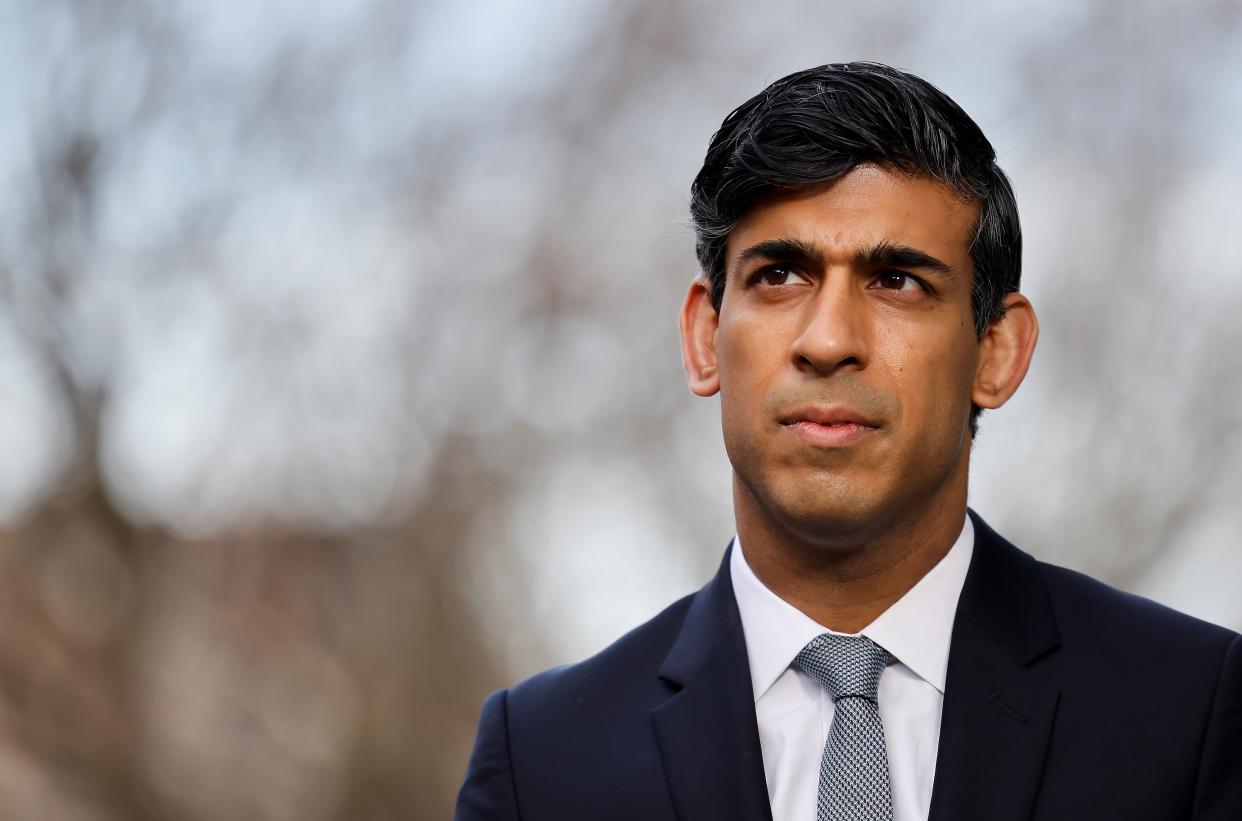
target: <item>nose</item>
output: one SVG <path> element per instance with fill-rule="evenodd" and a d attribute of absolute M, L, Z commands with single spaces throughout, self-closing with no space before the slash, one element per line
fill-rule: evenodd
<path fill-rule="evenodd" d="M 827 375 L 844 368 L 864 369 L 869 362 L 870 342 L 865 301 L 848 282 L 838 282 L 831 286 L 825 285 L 814 300 L 808 301 L 802 327 L 791 348 L 791 355 L 795 365 L 799 370 Z"/>

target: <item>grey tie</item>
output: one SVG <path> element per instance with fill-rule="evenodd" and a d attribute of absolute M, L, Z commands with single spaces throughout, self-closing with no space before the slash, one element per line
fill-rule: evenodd
<path fill-rule="evenodd" d="M 876 699 L 880 675 L 891 660 L 889 653 L 865 637 L 824 634 L 812 640 L 795 658 L 794 664 L 825 688 L 834 701 L 834 715 L 821 760 L 818 796 L 818 821 L 891 821 L 893 817 L 892 801 L 884 733 Z"/>

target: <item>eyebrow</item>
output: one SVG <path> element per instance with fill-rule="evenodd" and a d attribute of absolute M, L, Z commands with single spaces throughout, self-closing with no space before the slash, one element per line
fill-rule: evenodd
<path fill-rule="evenodd" d="M 855 256 L 855 263 L 861 266 L 880 267 L 913 268 L 929 270 L 951 277 L 956 273 L 951 266 L 929 254 L 911 246 L 887 242 L 882 242 L 874 246 L 859 251 Z"/>
<path fill-rule="evenodd" d="M 854 261 L 858 267 L 888 267 L 930 270 L 951 277 L 957 275 L 952 266 L 921 250 L 904 244 L 883 241 L 875 245 L 861 249 L 855 254 Z M 760 242 L 748 247 L 740 252 L 733 266 L 735 270 L 748 263 L 758 260 L 777 262 L 799 262 L 822 267 L 824 256 L 812 242 L 796 238 L 778 238 Z"/>
<path fill-rule="evenodd" d="M 755 260 L 767 260 L 777 262 L 807 262 L 818 265 L 822 264 L 823 256 L 813 243 L 794 238 L 779 238 L 760 242 L 748 247 L 740 252 L 734 264 L 735 269 Z"/>

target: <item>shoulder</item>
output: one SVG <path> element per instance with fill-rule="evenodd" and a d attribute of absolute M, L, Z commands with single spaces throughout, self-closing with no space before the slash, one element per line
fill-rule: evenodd
<path fill-rule="evenodd" d="M 517 818 L 519 802 L 522 817 L 595 817 L 600 794 L 616 797 L 614 778 L 629 784 L 649 783 L 658 774 L 659 762 L 646 738 L 651 732 L 650 709 L 669 694 L 658 672 L 694 600 L 694 595 L 685 597 L 585 661 L 544 671 L 510 688 L 492 693 L 484 703 L 474 750 L 458 802 L 458 818 Z M 634 811 L 628 817 L 645 817 L 646 811 Z"/>
<path fill-rule="evenodd" d="M 695 597 L 681 599 L 589 659 L 545 671 L 517 684 L 500 697 L 504 702 L 504 735 L 515 791 L 533 817 L 594 817 L 598 795 L 611 795 L 617 800 L 616 781 L 632 785 L 656 783 L 661 772 L 651 717 L 652 710 L 672 696 L 673 686 L 659 677 L 660 668 L 677 638 Z M 640 802 L 643 796 L 636 793 L 625 798 Z M 630 817 L 644 817 L 645 811 L 635 810 Z"/>
<path fill-rule="evenodd" d="M 1175 656 L 1185 657 L 1200 665 L 1215 660 L 1218 665 L 1239 635 L 1234 631 L 1202 620 L 1140 596 L 1122 591 L 1078 571 L 1044 562 L 1012 544 L 971 511 L 976 533 L 975 554 L 963 598 L 973 597 L 986 600 L 985 606 L 971 610 L 976 618 L 1016 617 L 1020 633 L 1042 618 L 1036 613 L 1046 611 L 1049 617 L 1040 629 L 1053 640 L 1044 643 L 1057 646 L 1086 663 L 1094 656 L 1102 663 L 1116 661 L 1119 656 L 1139 657 L 1149 664 Z"/>
<path fill-rule="evenodd" d="M 1169 642 L 1189 643 L 1195 649 L 1214 647 L 1222 652 L 1238 636 L 1236 632 L 1186 614 L 1146 598 L 1119 590 L 1105 583 L 1077 571 L 1037 561 L 1037 566 L 1046 584 L 1055 609 L 1060 627 L 1073 633 L 1097 633 L 1115 638 L 1139 639 L 1148 644 L 1162 645 Z"/>
<path fill-rule="evenodd" d="M 1095 669 L 1099 676 L 1120 677 L 1134 682 L 1155 681 L 1175 670 L 1179 689 L 1186 694 L 1197 692 L 1210 700 L 1230 664 L 1236 664 L 1242 644 L 1237 632 L 1194 617 L 1148 599 L 1121 591 L 1079 572 L 1041 562 L 1035 562 L 1049 593 L 1061 638 L 1061 654 L 1080 669 Z"/>
<path fill-rule="evenodd" d="M 582 661 L 546 670 L 513 686 L 508 694 L 511 720 L 527 716 L 536 716 L 545 721 L 556 715 L 564 715 L 568 721 L 583 713 L 598 709 L 603 701 L 612 709 L 621 708 L 627 700 L 646 702 L 649 694 L 663 692 L 658 683 L 659 668 L 677 638 L 687 613 L 697 594 L 691 594 L 673 603 L 653 618 L 630 631 L 596 654 Z"/>
<path fill-rule="evenodd" d="M 1021 656 L 1025 664 L 1044 658 L 1041 669 L 1056 676 L 1075 693 L 1109 692 L 1113 698 L 1150 698 L 1152 689 L 1174 674 L 1186 709 L 1197 710 L 1214 698 L 1219 685 L 1242 656 L 1242 642 L 1236 632 L 1193 617 L 1139 596 L 1121 591 L 1077 571 L 1039 561 L 1000 536 L 972 511 L 976 533 L 975 552 L 958 612 L 996 642 Z"/>

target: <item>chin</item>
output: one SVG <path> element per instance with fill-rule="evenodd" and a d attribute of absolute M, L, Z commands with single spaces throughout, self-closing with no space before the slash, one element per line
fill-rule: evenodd
<path fill-rule="evenodd" d="M 870 494 L 860 493 L 857 487 L 823 487 L 816 489 L 810 485 L 804 484 L 787 494 L 779 494 L 768 500 L 767 507 L 784 526 L 808 542 L 837 542 L 844 536 L 856 535 L 874 528 L 878 522 L 888 519 L 882 503 Z"/>

